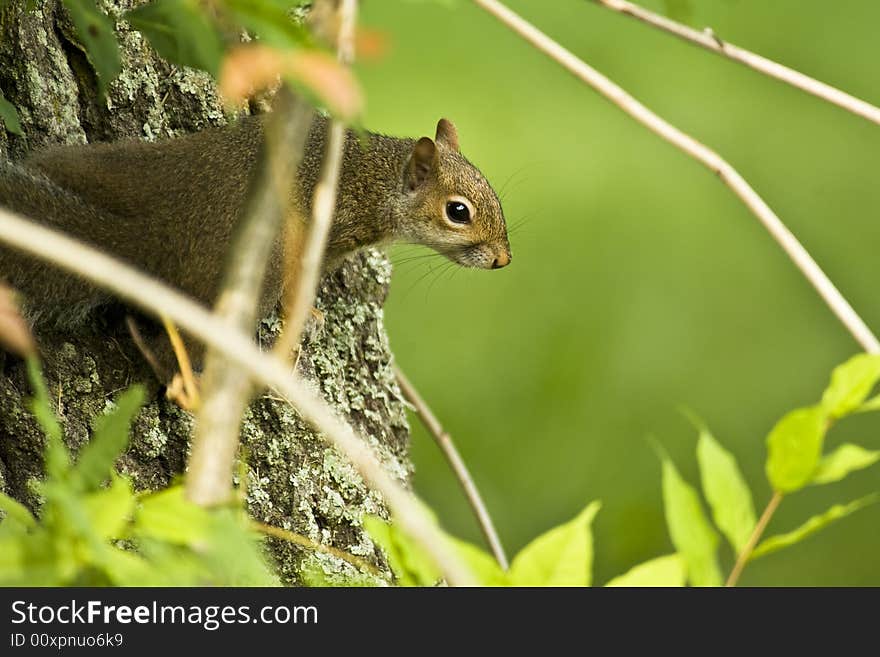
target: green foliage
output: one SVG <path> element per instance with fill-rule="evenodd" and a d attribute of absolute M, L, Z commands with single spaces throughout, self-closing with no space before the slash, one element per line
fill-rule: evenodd
<path fill-rule="evenodd" d="M 205 70 L 216 78 L 220 75 L 228 49 L 239 44 L 237 36 L 244 30 L 255 40 L 286 53 L 317 50 L 307 29 L 293 18 L 293 11 L 304 3 L 290 0 L 220 0 L 215 3 L 204 3 L 197 0 L 155 0 L 126 12 L 123 18 L 144 36 L 161 56 L 173 64 Z M 96 72 L 101 93 L 106 93 L 107 86 L 121 70 L 121 60 L 113 22 L 98 6 L 95 0 L 63 0 L 72 18 L 76 31 L 76 40 L 83 49 Z M 341 75 L 337 69 L 343 69 L 332 57 L 335 69 L 313 58 L 306 67 L 308 71 L 291 75 L 292 82 L 314 94 L 335 113 L 360 111 L 359 90 L 349 74 Z M 265 71 L 265 65 L 245 68 L 244 76 L 251 76 L 258 86 L 278 74 L 290 71 Z M 11 131 L 20 130 L 13 107 L 0 98 L 0 117 Z M 344 92 L 355 98 L 340 106 L 338 96 Z M 241 77 L 242 71 L 238 69 L 233 77 Z M 222 35 L 231 40 L 227 44 Z"/>
<path fill-rule="evenodd" d="M 775 490 L 784 493 L 794 492 L 811 483 L 826 483 L 840 480 L 850 472 L 869 466 L 877 460 L 873 454 L 855 445 L 845 445 L 823 458 L 822 451 L 825 436 L 832 423 L 853 413 L 874 410 L 870 403 L 865 401 L 880 378 L 880 355 L 859 354 L 833 370 L 830 382 L 817 405 L 792 411 L 780 420 L 767 438 L 768 456 L 766 467 L 768 479 Z"/>
<path fill-rule="evenodd" d="M 825 435 L 832 423 L 848 415 L 867 410 L 865 400 L 880 377 L 879 358 L 874 356 L 859 355 L 836 368 L 819 404 L 789 412 L 774 426 L 767 438 L 768 452 L 765 468 L 770 481 L 777 493 L 791 493 L 811 484 L 838 482 L 852 472 L 869 467 L 880 460 L 880 451 L 868 450 L 853 444 L 843 444 L 823 457 L 822 450 Z M 703 493 L 710 506 L 714 523 L 726 537 L 737 554 L 745 549 L 756 527 L 753 497 L 734 457 L 714 438 L 706 425 L 693 415 L 688 414 L 699 433 L 696 454 L 700 470 Z M 663 471 L 663 497 L 671 539 L 685 566 L 688 580 L 694 585 L 716 585 L 722 582 L 716 553 L 717 535 L 704 513 L 698 493 L 684 481 L 668 456 L 661 452 Z M 875 501 L 877 495 L 870 495 L 845 505 L 836 505 L 791 532 L 767 539 L 753 551 L 750 558 L 764 555 L 798 543 L 831 523 Z M 668 575 L 672 570 L 672 561 L 656 563 L 647 562 L 618 578 L 613 583 L 638 581 L 635 577 Z"/>
<path fill-rule="evenodd" d="M 308 33 L 302 26 L 292 20 L 289 13 L 292 3 L 281 0 L 224 0 L 225 8 L 236 22 L 268 45 L 284 48 L 298 47 L 308 42 Z"/>
<path fill-rule="evenodd" d="M 214 76 L 218 74 L 223 52 L 223 45 L 216 29 L 202 11 L 200 3 L 193 0 L 157 0 L 126 13 L 125 17 L 131 26 L 142 33 L 161 56 L 168 61 L 179 65 L 202 69 Z"/>
<path fill-rule="evenodd" d="M 735 458 L 712 434 L 702 419 L 687 413 L 698 432 L 696 456 L 700 472 L 702 492 L 711 509 L 714 526 L 705 512 L 699 492 L 685 481 L 668 455 L 660 448 L 663 500 L 669 533 L 676 552 L 644 562 L 608 582 L 607 586 L 682 586 L 687 582 L 696 586 L 719 586 L 723 582 L 718 552 L 719 540 L 717 526 L 737 555 L 746 549 L 757 526 L 753 496 Z M 767 475 L 777 492 L 792 492 L 810 484 L 832 483 L 880 461 L 880 452 L 846 443 L 823 457 L 821 453 L 825 434 L 832 421 L 864 410 L 864 402 L 880 376 L 873 357 L 858 356 L 835 369 L 821 404 L 789 412 L 774 426 L 768 437 Z M 491 556 L 476 546 L 447 535 L 452 549 L 483 586 L 590 586 L 593 549 L 591 523 L 600 506 L 595 501 L 569 522 L 552 529 L 530 542 L 513 560 L 510 570 L 505 573 Z M 406 586 L 434 585 L 441 574 L 428 555 L 399 529 L 377 518 L 366 518 L 365 527 L 375 542 L 382 548 L 399 583 Z M 824 527 L 880 499 L 880 494 L 873 494 L 844 505 L 836 505 L 792 531 L 766 539 L 747 557 L 753 559 L 796 544 Z M 437 522 L 427 509 L 431 522 Z"/>
<path fill-rule="evenodd" d="M 0 121 L 2 121 L 6 129 L 10 132 L 19 135 L 24 135 L 15 106 L 6 99 L 1 89 L 0 91 Z"/>
<path fill-rule="evenodd" d="M 82 449 L 76 463 L 72 464 L 37 361 L 28 360 L 28 370 L 34 394 L 30 407 L 46 435 L 46 479 L 38 484 L 43 501 L 39 522 L 23 505 L 0 493 L 0 509 L 4 516 L 0 526 L 0 585 L 35 586 L 82 585 L 276 585 L 277 579 L 269 570 L 244 512 L 241 508 L 202 509 L 184 499 L 182 488 L 176 487 L 141 497 L 134 494 L 129 479 L 114 472 L 114 463 L 126 447 L 131 423 L 143 401 L 144 391 L 136 385 L 120 395 L 112 409 L 96 420 L 90 442 Z"/>
<path fill-rule="evenodd" d="M 111 409 L 95 421 L 91 439 L 72 464 L 38 361 L 32 357 L 26 362 L 33 391 L 30 408 L 46 435 L 45 457 L 47 478 L 39 484 L 43 502 L 39 521 L 20 503 L 0 493 L 0 585 L 274 585 L 279 582 L 268 566 L 246 513 L 239 506 L 206 510 L 188 502 L 180 485 L 138 497 L 127 478 L 115 473 L 114 464 L 127 445 L 130 427 L 144 400 L 144 391 L 136 385 L 118 396 Z M 820 404 L 786 414 L 771 431 L 768 440 L 767 472 L 777 491 L 794 492 L 805 485 L 835 482 L 880 460 L 880 453 L 847 443 L 821 457 L 822 441 L 831 422 L 861 411 L 878 377 L 863 356 L 837 367 Z M 685 481 L 672 461 L 661 449 L 663 500 L 670 537 L 677 552 L 644 562 L 608 582 L 607 586 L 714 586 L 722 583 L 718 554 L 718 533 L 706 514 L 698 491 Z M 574 518 L 538 536 L 519 552 L 506 573 L 484 549 L 447 535 L 448 545 L 481 584 L 487 586 L 590 586 L 592 582 L 593 542 L 591 524 L 601 505 L 593 501 Z M 701 420 L 691 417 L 698 431 L 696 451 L 703 489 L 715 523 L 737 552 L 744 550 L 755 528 L 755 513 L 750 490 L 733 455 L 720 444 Z M 376 517 L 366 517 L 363 526 L 384 553 L 400 586 L 434 586 L 442 581 L 441 571 L 428 553 L 406 533 Z M 836 521 L 880 499 L 876 493 L 845 504 L 837 504 L 789 532 L 767 538 L 745 557 L 752 560 L 794 545 Z M 352 586 L 378 583 L 373 572 L 345 579 Z M 313 585 L 328 585 L 328 579 L 315 567 L 304 576 Z M 432 511 L 423 506 L 424 517 L 436 524 Z"/>
<path fill-rule="evenodd" d="M 697 447 L 697 458 L 700 470 L 702 487 L 712 512 L 714 522 L 729 541 L 734 550 L 738 552 L 744 547 L 756 524 L 754 505 L 751 493 L 735 459 L 712 435 L 703 422 L 698 422 L 699 437 Z"/>
<path fill-rule="evenodd" d="M 812 484 L 825 484 L 840 481 L 852 472 L 866 468 L 880 460 L 880 450 L 867 450 L 858 445 L 846 443 L 841 445 L 832 452 L 821 458 L 811 481 Z"/>
<path fill-rule="evenodd" d="M 513 559 L 509 574 L 511 585 L 518 586 L 590 586 L 592 577 L 593 546 L 591 528 L 592 521 L 601 506 L 598 502 L 593 502 L 572 520 L 550 530 L 532 541 Z"/>
<path fill-rule="evenodd" d="M 857 410 L 864 403 L 871 391 L 880 379 L 880 355 L 859 354 L 833 370 L 830 384 L 822 395 L 821 405 L 825 411 L 831 418 L 838 419 Z"/>
<path fill-rule="evenodd" d="M 71 473 L 73 483 L 80 490 L 91 490 L 105 480 L 108 472 L 111 472 L 115 461 L 128 444 L 129 429 L 136 414 L 143 404 L 145 393 L 142 386 L 134 385 L 117 397 L 115 410 L 98 418 L 95 423 L 90 442 L 79 453 L 76 464 Z"/>
<path fill-rule="evenodd" d="M 687 572 L 684 560 L 677 554 L 672 554 L 655 558 L 635 566 L 624 574 L 614 578 L 605 585 L 608 587 L 681 587 L 685 585 Z"/>
<path fill-rule="evenodd" d="M 784 494 L 796 491 L 808 484 L 820 460 L 825 433 L 828 425 L 828 418 L 822 405 L 795 410 L 785 415 L 773 428 L 767 438 L 768 454 L 766 465 L 767 476 L 774 489 Z"/>
<path fill-rule="evenodd" d="M 880 394 L 863 403 L 855 412 L 858 413 L 872 412 L 880 409 Z"/>
<path fill-rule="evenodd" d="M 717 557 L 718 536 L 705 514 L 697 492 L 682 477 L 669 457 L 661 453 L 663 498 L 667 523 L 672 543 L 685 562 L 688 580 L 696 586 L 719 586 L 722 579 Z"/>
<path fill-rule="evenodd" d="M 391 569 L 401 586 L 432 586 L 438 583 L 441 578 L 440 572 L 431 557 L 426 554 L 422 547 L 394 525 L 390 525 L 380 518 L 373 516 L 366 516 L 364 520 L 364 528 L 376 544 L 382 548 Z"/>
<path fill-rule="evenodd" d="M 42 375 L 40 363 L 36 358 L 29 358 L 27 362 L 28 375 L 34 395 L 30 403 L 30 409 L 46 437 L 45 456 L 45 465 L 47 474 L 50 478 L 61 479 L 69 466 L 69 457 L 62 441 L 62 430 L 52 409 L 48 391 Z"/>
<path fill-rule="evenodd" d="M 193 504 L 186 499 L 181 485 L 152 494 L 143 499 L 136 512 L 130 535 L 136 539 L 140 549 L 150 560 L 154 569 L 163 572 L 169 585 L 191 585 L 207 583 L 234 586 L 269 586 L 278 584 L 277 578 L 270 570 L 244 510 L 238 507 L 207 509 Z"/>
<path fill-rule="evenodd" d="M 801 541 L 805 538 L 817 532 L 831 523 L 880 500 L 880 495 L 872 494 L 843 505 L 835 505 L 823 513 L 812 517 L 799 527 L 791 532 L 771 537 L 766 539 L 756 547 L 751 556 L 751 560 L 772 553 Z"/>
<path fill-rule="evenodd" d="M 99 9 L 94 0 L 64 0 L 64 4 L 70 14 L 82 46 L 92 66 L 97 74 L 98 83 L 101 93 L 105 93 L 110 82 L 114 79 L 121 69 L 121 60 L 118 44 L 115 36 L 113 21 Z"/>
<path fill-rule="evenodd" d="M 36 520 L 27 508 L 17 501 L 0 491 L 0 512 L 2 512 L 5 521 L 8 525 L 16 524 L 26 529 L 33 528 L 36 524 Z"/>
<path fill-rule="evenodd" d="M 448 539 L 453 546 L 458 557 L 465 563 L 481 585 L 499 587 L 512 585 L 508 575 L 500 566 L 496 559 L 480 548 L 472 544 L 449 535 Z"/>
<path fill-rule="evenodd" d="M 546 532 L 529 543 L 514 559 L 510 571 L 504 572 L 494 558 L 478 547 L 451 536 L 445 537 L 455 554 L 468 566 L 479 584 L 486 586 L 587 586 L 591 585 L 593 550 L 591 524 L 600 507 L 599 502 L 593 502 L 573 519 Z M 397 526 L 388 524 L 380 518 L 368 516 L 364 520 L 364 526 L 370 536 L 382 549 L 399 584 L 406 586 L 435 585 L 440 579 L 440 571 L 429 556 Z M 427 512 L 434 523 L 433 514 Z"/>

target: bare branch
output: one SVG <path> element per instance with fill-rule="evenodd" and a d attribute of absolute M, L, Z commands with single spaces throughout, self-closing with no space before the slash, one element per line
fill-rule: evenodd
<path fill-rule="evenodd" d="M 255 529 L 262 533 L 308 549 L 324 553 L 345 561 L 360 570 L 378 577 L 382 577 L 382 573 L 372 564 L 361 558 L 337 548 L 319 543 L 301 534 L 261 522 L 253 520 L 252 524 Z"/>
<path fill-rule="evenodd" d="M 163 316 L 162 322 L 180 368 L 179 378 L 175 379 L 166 391 L 166 396 L 179 402 L 188 410 L 197 411 L 201 405 L 201 395 L 193 371 L 190 359 L 182 338 L 173 323 Z M 178 389 L 171 391 L 176 384 Z M 150 356 L 147 356 L 149 362 Z M 130 317 L 129 321 L 133 322 Z"/>
<path fill-rule="evenodd" d="M 261 151 L 228 263 L 223 287 L 216 304 L 216 312 L 234 326 L 245 331 L 253 331 L 267 263 L 279 240 L 280 226 L 289 213 L 292 186 L 314 112 L 305 101 L 296 98 L 283 86 L 278 94 L 274 110 L 267 118 Z M 238 448 L 242 415 L 253 392 L 250 376 L 221 353 L 209 348 L 205 358 L 202 399 L 194 431 L 193 444 L 186 480 L 186 491 L 189 499 L 203 506 L 227 503 L 231 493 L 234 459 Z"/>
<path fill-rule="evenodd" d="M 626 0 L 592 0 L 608 9 L 633 18 L 732 60 L 795 87 L 875 123 L 880 125 L 880 108 L 838 89 L 771 60 L 722 40 L 709 29 L 701 32 L 643 8 Z"/>
<path fill-rule="evenodd" d="M 463 489 L 486 541 L 499 565 L 506 571 L 509 567 L 508 560 L 490 515 L 474 482 L 450 435 L 443 427 L 426 402 L 400 368 L 395 364 L 394 369 L 399 386 L 405 397 L 415 408 L 416 412 L 444 455 Z"/>
<path fill-rule="evenodd" d="M 374 451 L 308 386 L 289 371 L 289 367 L 277 359 L 261 352 L 247 333 L 237 329 L 193 300 L 90 246 L 0 208 L 0 242 L 52 263 L 83 278 L 156 316 L 164 315 L 195 338 L 222 353 L 255 379 L 269 386 L 292 403 L 305 420 L 318 431 L 352 463 L 369 486 L 381 493 L 400 527 L 416 540 L 435 561 L 450 585 L 462 586 L 475 583 L 472 573 L 460 560 L 438 527 L 425 515 L 412 495 L 385 470 Z"/>
<path fill-rule="evenodd" d="M 330 120 L 321 173 L 313 192 L 311 221 L 302 244 L 292 244 L 298 240 L 302 240 L 302 232 L 298 226 L 289 227 L 290 235 L 287 241 L 291 248 L 291 255 L 298 255 L 289 265 L 295 273 L 286 277 L 285 324 L 282 333 L 277 340 L 274 350 L 284 360 L 288 360 L 294 348 L 298 348 L 307 317 L 314 303 L 321 274 L 326 246 L 336 206 L 337 190 L 345 143 L 346 131 L 345 125 L 338 120 Z M 339 11 L 339 26 L 336 38 L 338 57 L 343 64 L 348 65 L 353 61 L 357 5 L 357 0 L 341 0 Z M 291 221 L 299 220 L 294 216 Z"/>
<path fill-rule="evenodd" d="M 871 331 L 797 239 L 767 204 L 736 170 L 718 154 L 694 138 L 675 127 L 642 104 L 620 87 L 508 8 L 496 0 L 472 0 L 477 4 L 523 38 L 652 131 L 705 166 L 719 177 L 741 200 L 760 221 L 817 291 L 821 297 L 864 350 L 870 353 L 880 353 L 880 343 Z"/>
<path fill-rule="evenodd" d="M 751 534 L 746 544 L 737 556 L 736 562 L 725 584 L 726 587 L 735 587 L 758 542 L 782 500 L 783 496 L 780 492 L 776 491 L 771 498 Z"/>

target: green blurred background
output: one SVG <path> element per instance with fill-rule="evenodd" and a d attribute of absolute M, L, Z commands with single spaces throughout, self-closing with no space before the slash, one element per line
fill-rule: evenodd
<path fill-rule="evenodd" d="M 645 438 L 653 435 L 670 451 L 685 476 L 696 485 L 695 434 L 677 410 L 683 404 L 697 411 L 738 458 L 761 511 L 770 493 L 763 471 L 765 433 L 786 410 L 818 400 L 831 368 L 859 349 L 755 219 L 717 178 L 653 135 L 466 0 L 453 3 L 371 0 L 363 4 L 363 24 L 386 33 L 390 48 L 383 58 L 358 67 L 368 95 L 367 126 L 372 130 L 409 136 L 430 135 L 440 115 L 456 121 L 464 151 L 502 192 L 512 236 L 513 264 L 503 271 L 440 270 L 441 259 L 404 262 L 413 250 L 393 251 L 396 268 L 386 317 L 396 357 L 458 442 L 512 554 L 541 531 L 570 518 L 593 498 L 604 502 L 595 526 L 597 584 L 636 563 L 672 550 L 663 521 L 659 461 Z M 660 114 L 721 153 L 749 180 L 813 254 L 869 324 L 880 331 L 877 246 L 880 242 L 880 128 L 810 96 L 583 0 L 512 1 L 508 4 Z M 880 104 L 880 4 L 874 0 L 693 0 L 688 22 L 870 101 Z M 853 515 L 803 543 L 749 565 L 743 585 L 880 585 L 880 504 Z M 454 533 L 479 541 L 479 533 L 456 483 L 428 435 L 413 422 L 417 488 Z M 837 484 L 807 489 L 784 501 L 768 532 L 788 531 L 814 513 L 879 488 L 876 466 Z M 851 439 L 873 449 L 880 447 L 878 418 L 862 417 L 833 428 L 829 444 Z M 645 0 L 643 5 L 663 12 L 665 3 Z M 733 558 L 725 546 L 721 554 L 727 571 Z"/>

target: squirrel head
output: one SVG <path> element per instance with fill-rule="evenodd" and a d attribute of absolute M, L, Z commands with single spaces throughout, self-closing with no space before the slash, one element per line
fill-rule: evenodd
<path fill-rule="evenodd" d="M 438 122 L 435 139 L 423 137 L 416 142 L 403 171 L 403 192 L 397 219 L 404 239 L 430 247 L 461 266 L 491 269 L 506 266 L 512 260 L 506 225 L 500 202 L 494 190 L 478 169 L 460 154 L 457 131 L 452 122 L 442 119 Z"/>

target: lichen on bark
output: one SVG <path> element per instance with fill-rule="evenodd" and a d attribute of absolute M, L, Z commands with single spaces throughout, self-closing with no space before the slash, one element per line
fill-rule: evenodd
<path fill-rule="evenodd" d="M 29 12 L 24 2 L 11 2 L 0 13 L 0 88 L 18 110 L 26 138 L 0 130 L 0 158 L 19 159 L 30 150 L 57 143 L 167 138 L 227 121 L 212 81 L 205 73 L 174 67 L 157 57 L 143 38 L 118 18 L 137 1 L 107 0 L 101 4 L 116 23 L 124 67 L 105 98 L 99 97 L 95 76 L 59 1 L 46 0 Z M 411 472 L 405 404 L 394 378 L 382 307 L 391 273 L 386 256 L 373 250 L 356 255 L 323 279 L 317 304 L 326 319 L 307 334 L 298 366 L 303 376 L 382 456 L 391 474 L 408 484 Z M 255 518 L 360 556 L 386 569 L 379 554 L 361 528 L 362 513 L 386 513 L 379 495 L 367 489 L 356 471 L 315 433 L 285 401 L 265 392 L 249 406 L 241 426 L 247 505 Z M 146 383 L 149 400 L 134 422 L 129 449 L 117 465 L 141 491 L 167 487 L 185 468 L 193 417 L 163 398 L 163 392 L 125 330 L 121 313 L 109 313 L 75 334 L 38 335 L 47 381 L 64 428 L 65 439 L 75 454 L 88 440 L 93 419 L 110 405 L 115 394 L 134 382 Z M 43 437 L 26 404 L 29 391 L 22 362 L 0 352 L 0 489 L 36 510 L 40 503 L 34 484 L 42 474 Z M 330 582 L 355 573 L 349 564 L 330 555 L 310 553 L 276 538 L 268 541 L 283 581 L 302 584 L 304 569 L 319 568 Z M 269 346 L 281 325 L 276 314 L 261 320 L 257 339 Z"/>

